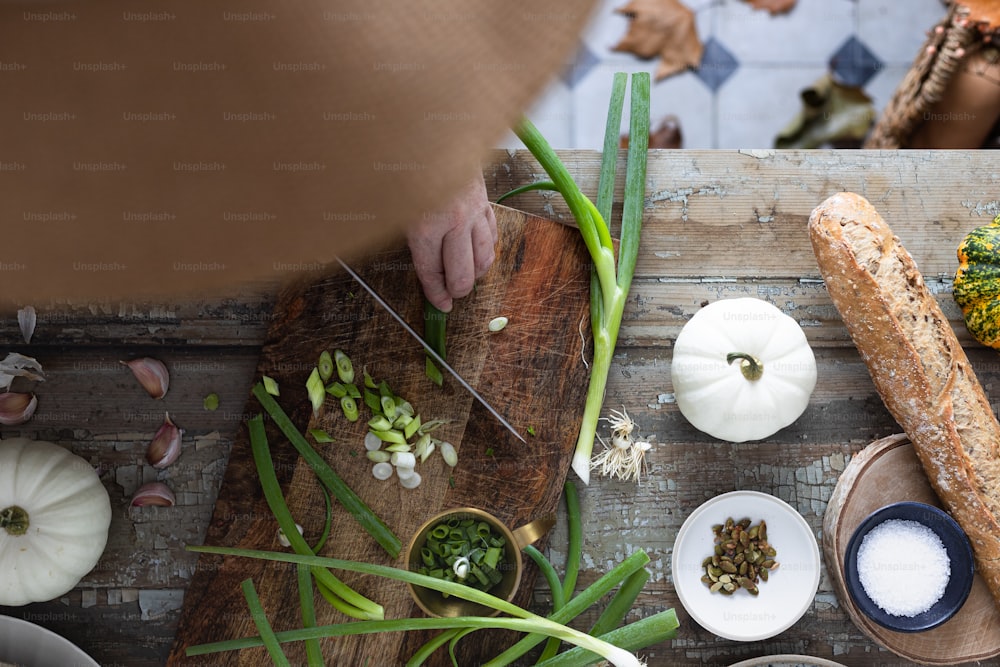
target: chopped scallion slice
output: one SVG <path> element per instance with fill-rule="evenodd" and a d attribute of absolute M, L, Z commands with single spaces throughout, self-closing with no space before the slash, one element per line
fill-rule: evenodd
<path fill-rule="evenodd" d="M 338 349 L 334 351 L 334 359 L 338 376 L 343 383 L 353 383 L 355 375 L 352 362 L 348 356 L 341 350 Z"/>
<path fill-rule="evenodd" d="M 325 382 L 329 381 L 334 372 L 334 365 L 332 357 L 328 351 L 324 350 L 321 354 L 317 362 L 317 368 L 321 378 Z"/>

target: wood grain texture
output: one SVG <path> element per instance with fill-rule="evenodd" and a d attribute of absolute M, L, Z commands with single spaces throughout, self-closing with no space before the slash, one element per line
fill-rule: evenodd
<path fill-rule="evenodd" d="M 958 662 L 987 660 L 1000 654 L 1000 617 L 985 581 L 977 573 L 969 597 L 962 609 L 950 620 L 937 628 L 921 633 L 902 633 L 889 630 L 873 622 L 861 613 L 848 594 L 843 577 L 843 570 L 848 541 L 859 524 L 870 514 L 881 507 L 904 500 L 941 506 L 926 477 L 916 473 L 922 467 L 906 435 L 896 434 L 874 442 L 859 453 L 845 469 L 832 493 L 823 523 L 823 549 L 828 571 L 841 604 L 856 625 L 871 638 L 902 657 L 927 665 L 950 665 Z"/>
<path fill-rule="evenodd" d="M 448 319 L 449 362 L 529 440 L 522 445 L 449 376 L 440 390 L 425 377 L 423 349 L 346 274 L 338 273 L 285 290 L 275 305 L 276 318 L 262 351 L 258 371 L 279 381 L 280 401 L 299 428 L 324 427 L 338 442 L 321 448 L 336 471 L 404 542 L 431 516 L 444 509 L 469 505 L 490 511 L 513 528 L 556 511 L 574 445 L 588 376 L 581 352 L 586 338 L 580 334 L 581 323 L 587 322 L 589 273 L 586 251 L 575 229 L 508 209 L 497 208 L 500 254 L 493 271 Z M 352 358 L 360 383 L 362 368 L 389 382 L 394 392 L 410 400 L 424 419 L 450 419 L 435 435 L 456 445 L 460 464 L 451 470 L 436 454 L 417 468 L 424 479 L 416 490 L 405 490 L 393 479 L 383 482 L 374 479 L 362 445 L 366 419 L 348 423 L 335 400 L 328 400 L 320 414 L 313 417 L 303 384 L 322 351 L 340 348 Z M 201 664 L 184 658 L 184 649 L 194 644 L 256 634 L 239 589 L 240 580 L 253 576 L 272 624 L 279 629 L 300 626 L 293 568 L 241 559 L 202 557 L 187 593 L 171 664 Z M 245 431 L 240 427 L 205 543 L 267 549 L 276 548 L 275 524 L 261 495 Z M 422 299 L 405 249 L 393 248 L 356 261 L 358 272 L 407 320 L 422 330 Z M 322 531 L 323 499 L 312 472 L 270 422 L 266 429 L 289 507 L 310 536 Z M 327 664 L 390 665 L 405 661 L 431 634 L 391 634 L 324 641 Z M 340 510 L 335 515 L 331 540 L 323 555 L 405 567 L 403 559 L 392 559 L 360 529 L 350 515 Z M 403 584 L 343 573 L 342 580 L 385 607 L 386 619 L 421 615 Z M 473 664 L 500 652 L 512 639 L 504 633 L 484 633 L 460 645 L 462 664 Z M 211 657 L 213 664 L 269 665 L 264 649 Z M 511 320 L 503 332 L 489 333 L 486 324 L 501 313 Z M 320 602 L 319 623 L 347 620 Z M 534 573 L 525 577 L 518 598 L 522 604 L 530 600 Z M 305 660 L 301 644 L 287 648 L 293 664 Z M 251 397 L 246 413 L 259 410 Z"/>

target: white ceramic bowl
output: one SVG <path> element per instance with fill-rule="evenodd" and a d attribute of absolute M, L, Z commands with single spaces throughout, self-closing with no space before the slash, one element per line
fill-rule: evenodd
<path fill-rule="evenodd" d="M 19 618 L 0 615 L 0 661 L 26 667 L 100 667 L 99 664 L 68 640 L 49 630 Z"/>
<path fill-rule="evenodd" d="M 699 625 L 721 637 L 737 641 L 757 641 L 767 639 L 789 628 L 802 617 L 812 603 L 820 580 L 821 562 L 818 544 L 808 524 L 796 510 L 775 496 L 753 491 L 734 491 L 716 497 L 701 505 L 685 520 L 676 537 L 672 557 L 672 574 L 674 586 L 683 607 Z M 710 592 L 708 586 L 699 579 L 704 573 L 701 563 L 715 551 L 713 525 L 724 523 L 727 518 L 738 520 L 749 517 L 754 524 L 766 520 L 768 540 L 777 552 L 778 567 L 767 580 L 758 584 L 759 595 L 755 597 L 742 589 L 730 596 Z"/>

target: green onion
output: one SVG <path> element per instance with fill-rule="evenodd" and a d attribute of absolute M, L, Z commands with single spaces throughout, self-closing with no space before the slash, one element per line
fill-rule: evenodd
<path fill-rule="evenodd" d="M 309 567 L 302 564 L 297 564 L 297 579 L 299 590 L 300 607 L 304 628 L 313 628 L 317 626 L 317 621 L 314 602 L 314 596 L 311 572 Z M 308 667 L 322 667 L 323 663 L 322 649 L 318 638 L 312 638 L 305 641 L 307 660 Z"/>
<path fill-rule="evenodd" d="M 367 423 L 369 427 L 372 431 L 386 431 L 391 429 L 392 425 L 389 420 L 380 414 L 371 418 Z"/>
<path fill-rule="evenodd" d="M 351 422 L 357 421 L 359 417 L 359 410 L 356 401 L 351 396 L 343 396 L 340 400 L 342 411 L 346 419 Z"/>
<path fill-rule="evenodd" d="M 500 203 L 508 198 L 527 192 L 538 190 L 558 191 L 554 183 L 550 181 L 539 181 L 533 183 L 521 186 L 506 193 L 497 198 L 496 203 Z"/>
<path fill-rule="evenodd" d="M 615 629 L 621 625 L 647 582 L 650 576 L 648 570 L 640 569 L 628 577 L 621 585 L 612 600 L 604 609 L 597 621 L 591 629 L 590 634 L 596 636 L 601 636 Z"/>
<path fill-rule="evenodd" d="M 391 631 L 460 628 L 498 628 L 555 636 L 600 655 L 617 667 L 640 667 L 641 663 L 632 653 L 549 619 L 534 614 L 502 599 L 464 585 L 437 579 L 407 570 L 388 566 L 307 555 L 209 546 L 187 546 L 190 551 L 245 557 L 338 569 L 372 575 L 404 582 L 434 590 L 487 606 L 513 617 L 474 617 L 397 619 L 386 621 L 359 621 L 277 634 L 278 641 L 299 641 L 316 636 L 328 637 Z M 262 639 L 256 637 L 191 647 L 186 652 L 191 656 L 262 645 Z M 644 552 L 638 552 L 625 561 L 650 561 Z M 500 663 L 490 662 L 489 666 L 494 667 Z"/>
<path fill-rule="evenodd" d="M 252 579 L 247 579 L 242 582 L 242 588 L 253 620 L 261 637 L 262 643 L 267 649 L 273 663 L 278 667 L 290 667 L 290 663 L 283 651 L 267 618 L 253 584 Z"/>
<path fill-rule="evenodd" d="M 650 561 L 645 551 L 639 550 L 627 557 L 576 596 L 566 602 L 561 609 L 552 613 L 549 618 L 556 623 L 568 623 L 586 610 L 613 589 L 634 572 L 644 567 Z M 541 633 L 532 633 L 522 639 L 492 660 L 490 664 L 498 667 L 511 664 L 546 639 Z"/>
<path fill-rule="evenodd" d="M 419 414 L 410 419 L 410 421 L 404 425 L 403 429 L 404 435 L 407 440 L 414 436 L 420 427 L 421 425 L 421 420 Z"/>
<path fill-rule="evenodd" d="M 368 372 L 366 368 L 363 368 L 363 380 L 364 386 L 370 389 L 374 389 L 377 388 L 377 385 L 372 377 Z"/>
<path fill-rule="evenodd" d="M 333 443 L 334 441 L 333 437 L 328 434 L 325 430 L 321 429 L 310 429 L 310 434 L 318 444 L 324 444 Z"/>
<path fill-rule="evenodd" d="M 279 396 L 280 394 L 278 383 L 274 379 L 266 375 L 262 375 L 262 381 L 264 386 L 267 393 L 273 396 Z"/>
<path fill-rule="evenodd" d="M 341 350 L 338 349 L 334 351 L 334 358 L 337 374 L 341 381 L 346 384 L 353 383 L 355 375 L 352 362 L 348 356 Z"/>
<path fill-rule="evenodd" d="M 325 544 L 330 534 L 332 527 L 332 502 L 329 493 L 325 487 L 321 487 L 324 496 L 325 506 L 325 512 L 324 529 L 316 543 L 311 549 L 314 554 L 318 554 Z"/>
<path fill-rule="evenodd" d="M 347 395 L 347 390 L 345 386 L 337 381 L 326 386 L 325 391 L 330 395 L 338 399 L 342 398 Z"/>
<path fill-rule="evenodd" d="M 320 376 L 324 383 L 330 380 L 334 371 L 333 359 L 328 351 L 324 350 L 321 354 L 317 362 L 317 368 Z"/>
<path fill-rule="evenodd" d="M 326 390 L 317 368 L 314 367 L 311 372 L 306 382 L 306 386 L 308 394 L 312 407 L 313 413 L 317 415 L 324 402 Z"/>
<path fill-rule="evenodd" d="M 254 387 L 252 392 L 288 440 L 293 445 L 320 480 L 361 525 L 393 558 L 398 557 L 402 545 L 401 541 L 385 524 L 330 467 L 322 457 L 315 452 L 271 395 L 267 393 L 262 384 L 258 383 Z"/>
<path fill-rule="evenodd" d="M 437 635 L 420 647 L 406 663 L 404 667 L 418 667 L 424 663 L 436 650 L 462 633 L 462 628 L 454 628 L 442 632 Z"/>
<path fill-rule="evenodd" d="M 621 235 L 617 263 L 606 217 L 580 190 L 552 148 L 530 121 L 524 119 L 514 131 L 549 175 L 552 182 L 562 195 L 576 220 L 594 266 L 591 288 L 592 302 L 591 317 L 594 340 L 594 357 L 584 414 L 572 464 L 573 469 L 585 483 L 589 483 L 591 457 L 612 358 L 635 267 L 641 230 L 649 127 L 649 74 L 636 72 L 631 79 L 631 99 L 630 138 L 627 161 Z M 613 94 L 607 126 L 618 135 L 620 108 Z M 608 192 L 608 170 L 602 169 L 602 182 L 598 191 Z M 623 86 L 624 77 L 615 77 L 615 90 Z M 606 165 L 614 162 L 606 153 Z M 607 196 L 601 198 L 601 203 L 606 206 Z M 594 292 L 599 287 L 599 298 Z"/>
<path fill-rule="evenodd" d="M 396 407 L 395 401 L 392 396 L 382 396 L 380 400 L 380 404 L 382 412 L 388 419 L 395 419 Z"/>
<path fill-rule="evenodd" d="M 381 407 L 380 396 L 372 391 L 366 389 L 364 390 L 363 399 L 365 404 L 374 414 L 381 414 Z"/>
<path fill-rule="evenodd" d="M 220 401 L 219 396 L 215 393 L 209 393 L 203 400 L 203 407 L 205 410 L 212 411 L 216 410 L 219 406 Z"/>
<path fill-rule="evenodd" d="M 381 441 L 395 444 L 406 445 L 406 440 L 402 432 L 390 429 L 386 430 L 372 430 L 371 432 L 377 436 Z"/>
<path fill-rule="evenodd" d="M 424 317 L 425 321 L 424 332 L 424 339 L 442 359 L 446 359 L 446 334 L 447 314 L 437 308 L 429 301 L 424 299 Z M 430 356 L 425 355 L 425 373 L 433 382 L 439 386 L 443 385 L 443 375 Z"/>
<path fill-rule="evenodd" d="M 638 651 L 646 647 L 673 639 L 679 626 L 678 620 L 674 609 L 668 609 L 609 632 L 600 636 L 601 640 L 608 642 L 628 651 Z M 539 667 L 583 667 L 600 661 L 593 654 L 580 648 L 575 647 L 544 662 L 538 663 Z"/>
<path fill-rule="evenodd" d="M 354 399 L 358 399 L 362 397 L 361 390 L 353 383 L 348 383 L 343 387 L 345 387 L 346 395 Z"/>
<path fill-rule="evenodd" d="M 299 532 L 291 513 L 285 502 L 273 465 L 261 415 L 256 415 L 248 421 L 248 426 L 251 449 L 265 499 L 280 528 L 291 546 L 297 553 L 310 555 L 314 553 Z M 312 573 L 319 583 L 355 609 L 345 613 L 356 618 L 382 618 L 384 612 L 381 606 L 362 596 L 335 577 L 329 570 L 322 568 L 313 568 Z"/>
<path fill-rule="evenodd" d="M 564 499 L 566 504 L 568 540 L 567 559 L 563 583 L 563 597 L 567 600 L 572 597 L 575 589 L 582 556 L 582 520 L 578 492 L 572 481 L 568 480 L 564 483 Z"/>

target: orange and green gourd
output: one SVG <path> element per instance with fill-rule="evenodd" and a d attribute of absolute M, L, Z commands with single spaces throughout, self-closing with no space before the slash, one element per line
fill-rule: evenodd
<path fill-rule="evenodd" d="M 975 229 L 964 238 L 956 251 L 959 263 L 954 282 L 953 297 L 962 310 L 967 329 L 975 339 L 987 346 L 1000 349 L 1000 214 L 991 223 Z"/>

